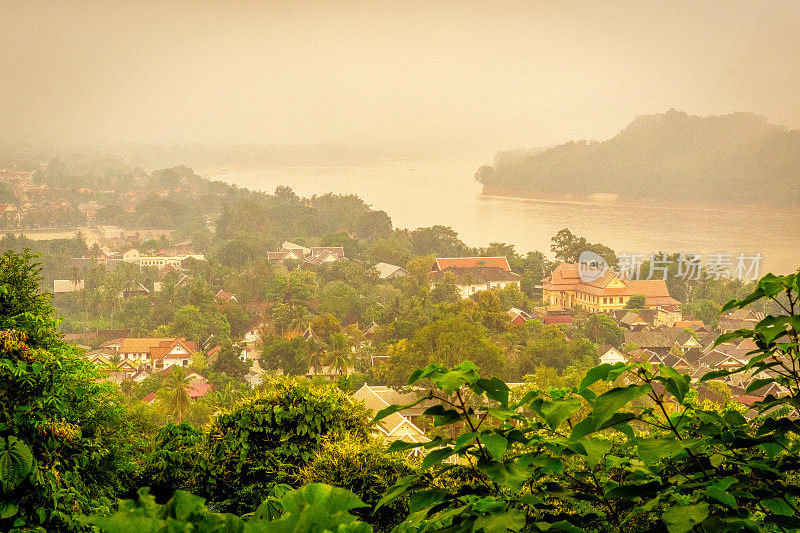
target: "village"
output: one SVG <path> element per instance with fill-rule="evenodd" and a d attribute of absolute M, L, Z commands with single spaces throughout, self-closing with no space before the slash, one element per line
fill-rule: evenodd
<path fill-rule="evenodd" d="M 489 351 L 509 337 L 523 337 L 515 346 L 504 347 L 506 364 L 493 366 L 514 384 L 524 385 L 526 373 L 538 367 L 628 363 L 662 364 L 689 375 L 702 397 L 715 402 L 737 401 L 746 408 L 765 396 L 784 392 L 770 388 L 745 392 L 753 377 L 743 381 L 734 376 L 716 380 L 723 387 L 700 383 L 700 377 L 713 370 L 732 370 L 746 365 L 755 347 L 749 341 L 714 344 L 720 334 L 756 325 L 764 315 L 751 309 L 694 317 L 684 303 L 671 295 L 665 279 L 633 279 L 610 268 L 587 280 L 574 260 L 549 261 L 535 254 L 508 256 L 502 244 L 472 254 L 441 227 L 416 230 L 432 246 L 425 257 L 406 256 L 399 262 L 394 251 L 364 254 L 360 236 L 339 228 L 324 238 L 285 240 L 275 248 L 253 250 L 249 263 L 256 262 L 264 275 L 255 285 L 269 288 L 253 289 L 253 283 L 226 282 L 237 270 L 216 274 L 220 252 L 194 243 L 218 238 L 225 221 L 225 191 L 183 169 L 116 181 L 94 178 L 82 186 L 58 187 L 44 168 L 37 171 L 0 170 L 0 183 L 15 201 L 0 205 L 0 219 L 6 230 L 33 241 L 77 240 L 81 256 L 66 257 L 56 266 L 45 264 L 55 298 L 80 314 L 90 292 L 109 304 L 95 304 L 99 318 L 110 312 L 109 328 L 81 326 L 65 333 L 66 340 L 85 349 L 86 357 L 124 390 L 143 390 L 135 396 L 143 403 L 159 402 L 152 383 L 160 383 L 177 367 L 183 370 L 188 396 L 195 402 L 219 391 L 220 379 L 210 379 L 211 369 L 228 368 L 246 387 L 255 388 L 273 377 L 288 373 L 331 382 L 348 381 L 351 394 L 374 411 L 425 392 L 403 386 L 404 376 L 413 369 L 403 366 L 405 343 L 413 343 L 420 330 L 407 321 L 429 323 L 413 307 L 428 300 L 483 322 L 490 334 Z M 187 329 L 168 313 L 156 327 L 132 327 L 126 311 L 144 305 L 156 311 L 165 301 L 192 304 L 198 317 L 214 315 L 230 328 Z M 196 230 L 151 225 L 152 206 L 194 205 L 211 190 L 218 206 L 205 207 L 195 217 Z M 385 440 L 425 441 L 429 427 L 416 408 L 382 420 L 377 430 Z M 537 361 L 532 344 L 545 333 L 560 336 L 562 344 L 548 360 Z M 276 198 L 295 210 L 323 208 L 319 199 L 304 203 L 289 191 L 276 191 Z M 155 181 L 164 185 L 155 194 L 146 188 Z M 557 351 L 574 349 L 581 355 L 559 356 Z M 586 336 L 592 327 L 612 332 Z M 362 248 L 353 258 L 345 251 Z M 432 255 L 443 249 L 457 253 Z M 328 204 L 346 200 L 330 197 Z"/>

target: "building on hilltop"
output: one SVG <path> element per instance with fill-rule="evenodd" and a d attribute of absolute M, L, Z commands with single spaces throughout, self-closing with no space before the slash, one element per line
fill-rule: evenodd
<path fill-rule="evenodd" d="M 633 280 L 622 277 L 610 269 L 603 272 L 595 279 L 582 279 L 580 273 L 578 264 L 568 263 L 561 263 L 543 282 L 542 288 L 545 305 L 579 308 L 592 313 L 609 313 L 614 310 L 624 308 L 627 304 L 630 297 L 634 295 L 644 295 L 646 299 L 645 308 L 658 308 L 664 306 L 676 306 L 680 303 L 670 296 L 664 280 Z"/>

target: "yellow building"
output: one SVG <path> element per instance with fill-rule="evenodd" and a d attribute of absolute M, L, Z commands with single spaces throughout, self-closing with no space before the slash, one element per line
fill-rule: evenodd
<path fill-rule="evenodd" d="M 630 297 L 634 295 L 644 295 L 646 299 L 645 308 L 655 308 L 675 306 L 680 304 L 670 296 L 664 280 L 633 280 L 622 277 L 608 269 L 595 279 L 582 279 L 578 264 L 562 263 L 542 282 L 543 300 L 545 305 L 566 308 L 582 309 L 591 313 L 609 312 L 626 306 Z"/>

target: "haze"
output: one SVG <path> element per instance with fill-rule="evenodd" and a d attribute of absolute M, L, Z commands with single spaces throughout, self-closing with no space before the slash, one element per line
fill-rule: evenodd
<path fill-rule="evenodd" d="M 568 2 L 507 2 L 497 3 L 429 2 L 365 3 L 333 2 L 284 3 L 272 2 L 72 2 L 49 3 L 9 2 L 0 3 L 0 141 L 106 144 L 120 142 L 175 143 L 360 143 L 439 139 L 480 144 L 490 149 L 549 145 L 571 139 L 604 139 L 613 135 L 637 115 L 662 112 L 672 107 L 694 114 L 718 114 L 749 110 L 792 128 L 800 128 L 800 71 L 796 52 L 800 49 L 800 3 L 794 2 Z"/>

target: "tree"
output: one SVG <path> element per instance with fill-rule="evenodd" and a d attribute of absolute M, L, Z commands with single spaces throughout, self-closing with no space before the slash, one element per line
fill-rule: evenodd
<path fill-rule="evenodd" d="M 423 364 L 433 363 L 446 364 L 454 364 L 461 361 L 471 361 L 490 372 L 499 373 L 502 369 L 504 361 L 503 354 L 499 347 L 491 342 L 484 326 L 471 322 L 460 316 L 451 315 L 445 318 L 435 321 L 419 330 L 412 338 L 406 350 L 398 351 L 392 358 L 391 364 L 392 380 L 396 383 L 404 383 L 413 370 Z"/>
<path fill-rule="evenodd" d="M 251 365 L 250 361 L 242 361 L 239 356 L 242 349 L 227 340 L 220 343 L 220 350 L 211 366 L 215 372 L 223 373 L 232 378 L 242 381 L 247 374 Z"/>
<path fill-rule="evenodd" d="M 537 367 L 546 366 L 555 368 L 559 373 L 571 366 L 586 367 L 590 366 L 596 358 L 596 346 L 587 340 L 580 338 L 570 341 L 562 330 L 556 325 L 543 325 L 536 338 L 529 342 L 528 348 L 524 352 L 520 359 L 519 375 L 524 375 L 530 373 Z"/>
<path fill-rule="evenodd" d="M 31 254 L 6 251 L 0 258 L 0 530 L 30 530 L 73 531 L 81 527 L 76 516 L 91 509 L 109 509 L 109 500 L 126 488 L 126 481 L 135 469 L 131 443 L 135 440 L 129 430 L 129 421 L 121 402 L 121 395 L 83 355 L 82 350 L 62 344 L 56 331 L 48 296 L 38 291 L 39 269 Z"/>
<path fill-rule="evenodd" d="M 186 417 L 190 404 L 189 389 L 191 389 L 190 379 L 185 370 L 181 367 L 177 365 L 173 365 L 169 370 L 161 390 L 159 407 L 163 414 L 171 418 L 177 423 L 181 423 Z"/>
<path fill-rule="evenodd" d="M 551 249 L 555 254 L 556 259 L 570 263 L 577 263 L 582 252 L 588 251 L 593 252 L 602 257 L 612 269 L 616 265 L 617 261 L 616 255 L 613 250 L 599 243 L 590 243 L 583 237 L 578 237 L 572 233 L 569 229 L 566 228 L 559 231 L 551 240 L 552 242 Z"/>
<path fill-rule="evenodd" d="M 630 296 L 628 301 L 625 307 L 628 309 L 640 310 L 645 308 L 646 300 L 646 296 L 639 294 L 635 294 Z"/>
<path fill-rule="evenodd" d="M 599 344 L 606 344 L 618 348 L 621 346 L 625 338 L 624 332 L 622 330 L 611 316 L 600 313 L 589 316 L 583 327 L 583 330 L 589 340 Z"/>
<path fill-rule="evenodd" d="M 407 496 L 416 502 L 432 499 L 416 507 L 396 530 L 445 529 L 464 531 L 495 529 L 521 531 L 552 529 L 564 531 L 619 531 L 630 527 L 640 531 L 793 531 L 799 528 L 798 440 L 793 437 L 796 427 L 794 411 L 800 391 L 800 319 L 800 275 L 776 276 L 770 274 L 761 279 L 750 296 L 727 303 L 722 310 L 740 309 L 767 298 L 783 310 L 783 314 L 767 316 L 752 327 L 720 336 L 715 344 L 748 339 L 756 349 L 749 363 L 738 368 L 712 370 L 696 381 L 666 365 L 637 362 L 599 365 L 578 379 L 573 373 L 559 384 L 552 376 L 535 376 L 545 382 L 514 392 L 498 379 L 481 376 L 469 361 L 450 368 L 433 364 L 412 374 L 409 385 L 427 382 L 434 386 L 428 397 L 435 405 L 425 411 L 441 426 L 451 426 L 452 434 L 443 433 L 416 473 L 402 480 L 381 501 L 377 508 Z M 726 390 L 705 384 L 736 375 L 750 382 L 748 392 L 779 385 L 787 394 L 762 397 L 751 410 L 739 403 L 726 403 Z M 458 471 L 459 484 L 449 488 L 444 484 L 431 488 L 431 481 Z M 410 450 L 427 444 L 395 442 L 389 450 Z M 376 422 L 407 406 L 389 406 L 376 416 Z M 697 397 L 702 388 L 714 391 L 716 399 L 710 402 Z"/>
<path fill-rule="evenodd" d="M 684 314 L 694 316 L 697 320 L 701 320 L 708 325 L 715 325 L 719 320 L 721 312 L 721 306 L 710 300 L 699 300 L 697 301 L 689 302 L 683 305 L 682 308 Z"/>
<path fill-rule="evenodd" d="M 21 330 L 26 334 L 26 345 L 36 348 L 50 346 L 59 343 L 53 318 L 53 313 L 48 294 L 39 290 L 41 263 L 36 262 L 36 257 L 27 250 L 20 254 L 8 249 L 0 258 L 0 330 Z M 37 319 L 44 322 L 37 324 Z"/>
<path fill-rule="evenodd" d="M 320 296 L 320 310 L 324 313 L 331 314 L 341 321 L 345 320 L 348 316 L 359 317 L 360 299 L 358 292 L 350 285 L 342 281 L 330 281 L 322 290 Z"/>
<path fill-rule="evenodd" d="M 206 442 L 207 451 L 204 489 L 206 495 L 214 500 L 224 510 L 239 514 L 254 508 L 265 499 L 276 484 L 290 480 L 294 473 L 312 458 L 317 449 L 329 440 L 338 440 L 348 433 L 365 441 L 368 435 L 368 414 L 363 405 L 351 401 L 349 397 L 334 386 L 312 383 L 303 378 L 281 378 L 267 384 L 262 392 L 246 400 L 233 411 L 220 414 L 213 419 L 207 433 Z"/>
<path fill-rule="evenodd" d="M 455 275 L 451 272 L 447 271 L 442 275 L 442 280 L 435 285 L 431 291 L 430 294 L 431 301 L 435 303 L 452 303 L 457 302 L 460 298 L 460 293 L 456 283 Z"/>
<path fill-rule="evenodd" d="M 213 335 L 217 342 L 222 342 L 230 338 L 230 325 L 225 317 L 215 308 L 210 307 L 203 309 L 194 305 L 186 305 L 176 312 L 171 322 L 165 326 L 167 335 L 181 337 L 203 343 Z"/>

